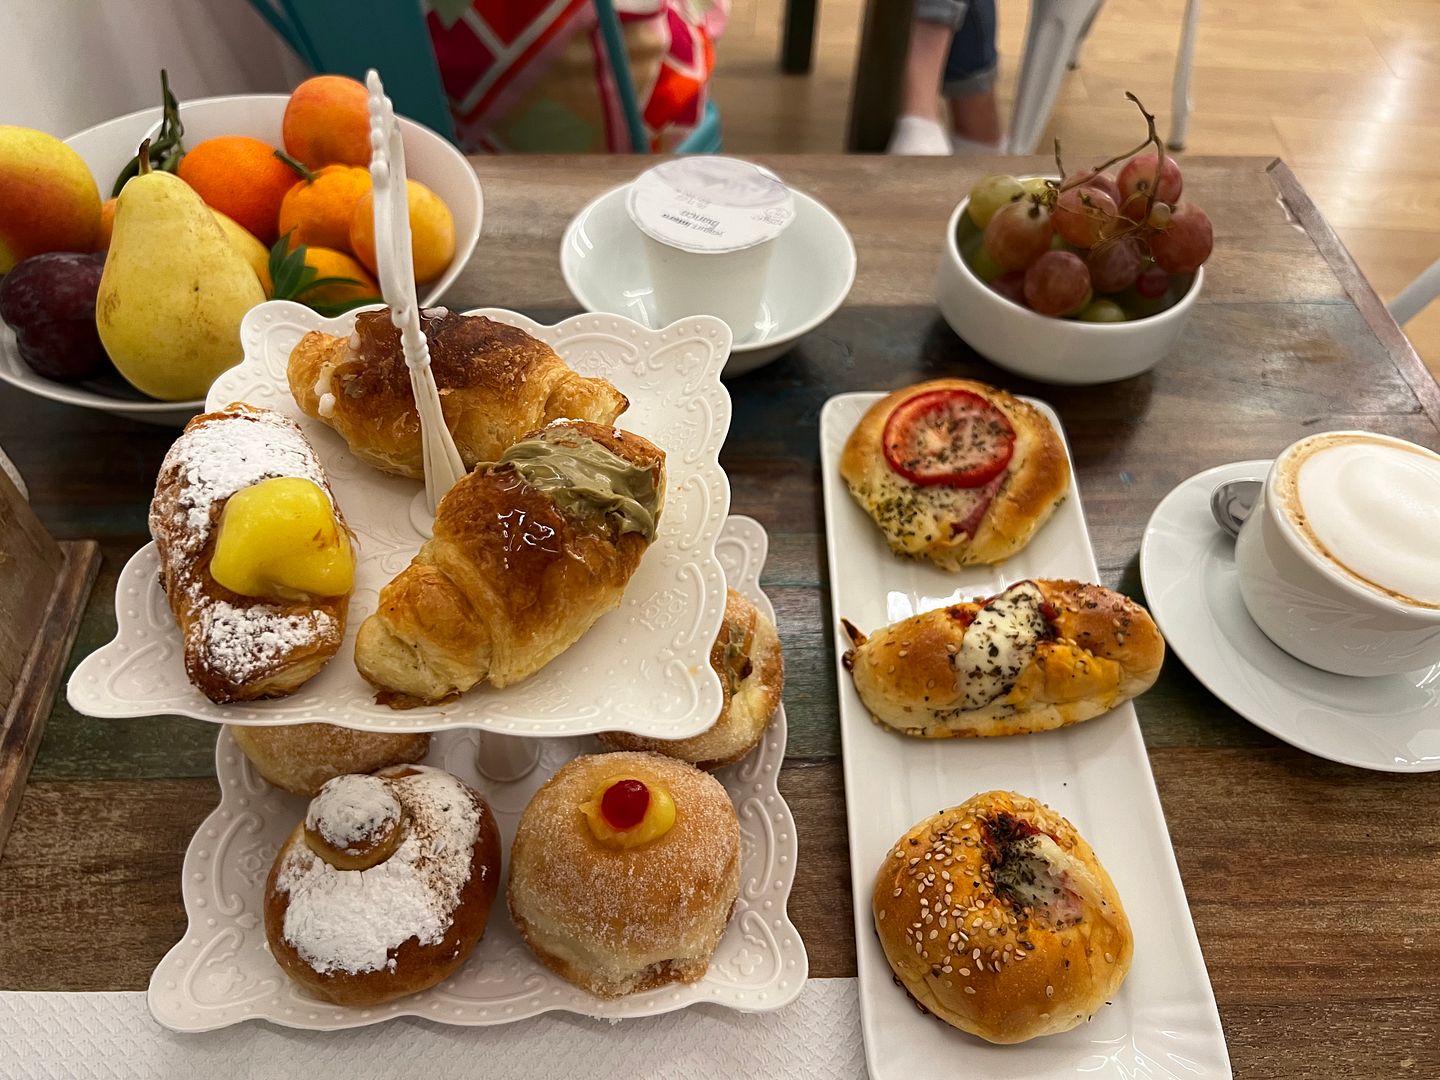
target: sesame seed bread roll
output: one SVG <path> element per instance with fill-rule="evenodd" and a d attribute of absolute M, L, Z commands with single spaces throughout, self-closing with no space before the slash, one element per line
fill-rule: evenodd
<path fill-rule="evenodd" d="M 897 979 L 922 1007 L 950 1025 L 994 1043 L 1009 1044 L 1066 1031 L 1086 1021 L 1118 992 L 1133 960 L 1133 934 L 1113 883 L 1089 845 L 1066 819 L 1037 801 L 1012 792 L 994 791 L 976 795 L 915 825 L 890 848 L 876 876 L 872 902 L 875 930 Z"/>

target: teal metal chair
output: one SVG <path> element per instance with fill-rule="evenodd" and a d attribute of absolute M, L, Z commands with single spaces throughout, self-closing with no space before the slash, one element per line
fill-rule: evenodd
<path fill-rule="evenodd" d="M 313 71 L 347 75 L 363 81 L 366 71 L 372 67 L 382 72 L 385 87 L 398 112 L 424 124 L 455 142 L 455 129 L 418 0 L 251 0 L 252 5 Z M 632 151 L 648 154 L 649 146 L 629 63 L 614 63 L 614 58 L 626 55 L 621 24 L 612 0 L 593 0 L 610 74 L 619 94 Z M 708 97 L 701 121 L 677 148 L 680 153 L 716 153 L 722 146 L 719 109 Z"/>

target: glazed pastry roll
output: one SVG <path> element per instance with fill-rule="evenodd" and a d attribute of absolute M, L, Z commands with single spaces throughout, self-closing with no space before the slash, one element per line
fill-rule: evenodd
<path fill-rule="evenodd" d="M 781 704 L 784 682 L 784 661 L 776 626 L 741 594 L 730 588 L 721 629 L 711 649 L 711 666 L 721 678 L 723 699 L 720 713 L 714 725 L 694 737 L 675 740 L 645 737 L 619 731 L 599 733 L 599 739 L 609 750 L 648 751 L 678 758 L 706 770 L 714 770 L 738 762 L 761 742 L 769 723 Z"/>
<path fill-rule="evenodd" d="M 876 720 L 910 735 L 930 738 L 1024 734 L 1062 727 L 1097 716 L 1147 690 L 1157 678 L 1164 656 L 1164 641 L 1147 611 L 1126 597 L 1102 587 L 1069 581 L 1026 580 L 985 601 L 957 604 L 916 615 L 867 636 L 847 622 L 843 625 L 855 646 L 844 657 L 860 698 Z"/>
<path fill-rule="evenodd" d="M 939 379 L 898 390 L 872 406 L 857 425 L 841 453 L 840 472 L 855 499 L 878 524 L 893 552 L 903 556 L 929 559 L 945 570 L 1000 562 L 1024 548 L 1069 490 L 1070 468 L 1062 439 L 1050 421 L 1033 405 L 984 383 L 959 379 Z"/>
<path fill-rule="evenodd" d="M 532 433 L 460 480 L 439 505 L 432 536 L 407 568 L 381 590 L 377 611 L 360 625 L 355 661 L 362 675 L 380 690 L 378 699 L 397 708 L 437 702 L 485 681 L 499 688 L 529 677 L 577 641 L 604 613 L 618 606 L 626 586 L 657 532 L 665 483 L 664 453 L 641 436 L 580 421 L 560 421 Z"/>
<path fill-rule="evenodd" d="M 292 692 L 321 669 L 342 643 L 355 562 L 347 527 L 318 458 L 298 426 L 279 413 L 239 403 L 193 418 L 162 461 L 148 522 L 160 556 L 162 585 L 184 638 L 183 660 L 190 681 L 216 703 L 282 696 Z"/>
<path fill-rule="evenodd" d="M 480 316 L 465 316 L 437 308 L 422 312 L 421 319 L 446 422 L 467 468 L 494 460 L 523 434 L 560 418 L 582 419 L 609 426 L 627 408 L 628 400 L 607 381 L 579 376 L 546 344 L 518 328 Z M 301 339 L 289 357 L 287 380 L 301 410 L 337 430 L 357 456 L 381 470 L 417 479 L 424 478 L 420 426 L 399 334 L 386 309 L 359 313 L 349 339 L 312 331 Z"/>

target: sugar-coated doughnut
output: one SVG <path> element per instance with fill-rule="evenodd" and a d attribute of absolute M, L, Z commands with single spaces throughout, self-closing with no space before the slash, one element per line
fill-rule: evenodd
<path fill-rule="evenodd" d="M 389 733 L 355 730 L 328 724 L 313 723 L 268 727 L 231 725 L 228 729 L 236 743 L 267 782 L 286 791 L 313 797 L 328 780 L 341 775 L 373 772 L 386 766 L 419 762 L 428 753 L 430 741 L 429 733 Z"/>
<path fill-rule="evenodd" d="M 686 763 L 656 754 L 623 752 L 575 758 L 543 785 L 523 812 L 511 852 L 508 900 L 512 918 L 527 944 L 546 965 L 567 980 L 601 997 L 616 997 L 675 982 L 693 982 L 702 977 L 725 930 L 739 890 L 739 825 L 728 794 L 718 780 Z M 586 812 L 600 790 L 620 779 L 638 780 L 652 793 L 665 791 L 673 802 L 673 824 L 655 838 L 633 847 L 611 846 L 599 840 Z"/>

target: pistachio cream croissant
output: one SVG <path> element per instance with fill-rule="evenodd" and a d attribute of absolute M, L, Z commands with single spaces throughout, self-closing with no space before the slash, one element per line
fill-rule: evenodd
<path fill-rule="evenodd" d="M 587 378 L 575 372 L 546 344 L 521 329 L 480 316 L 465 316 L 436 307 L 420 315 L 445 419 L 467 468 L 496 459 L 508 446 L 527 432 L 558 418 L 576 418 L 609 425 L 629 406 L 626 397 L 604 379 Z M 380 470 L 418 479 L 423 478 L 420 426 L 398 330 L 386 309 L 359 313 L 349 339 L 311 331 L 298 342 L 288 360 L 288 382 L 297 404 L 307 415 L 335 428 L 356 455 Z"/>
<path fill-rule="evenodd" d="M 576 642 L 604 613 L 618 606 L 625 588 L 656 533 L 665 490 L 664 452 L 638 435 L 582 421 L 558 421 L 528 435 L 460 480 L 440 503 L 432 536 L 405 570 L 381 590 L 376 612 L 362 623 L 355 647 L 359 673 L 380 690 L 377 699 L 398 708 L 438 702 L 486 681 L 499 688 L 527 678 Z"/>

